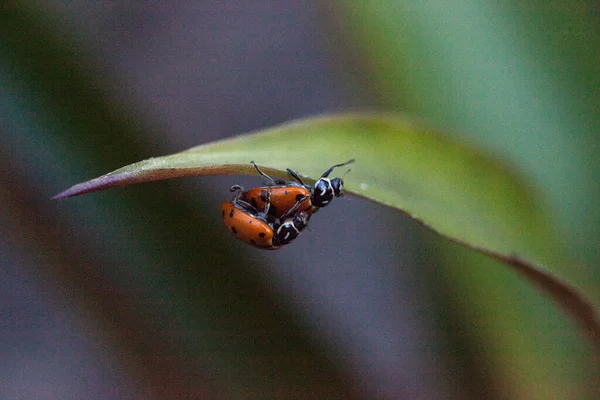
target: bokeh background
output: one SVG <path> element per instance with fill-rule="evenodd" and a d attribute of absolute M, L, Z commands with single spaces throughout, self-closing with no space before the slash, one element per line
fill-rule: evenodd
<path fill-rule="evenodd" d="M 600 222 L 600 106 L 600 14 L 597 2 L 482 2 L 449 6 L 446 2 L 372 1 L 128 2 L 11 1 L 0 7 L 0 274 L 0 398 L 196 398 L 225 399 L 598 398 L 598 364 L 587 338 L 548 299 L 503 266 L 449 244 L 398 213 L 351 196 L 336 201 L 311 221 L 311 230 L 292 245 L 274 253 L 252 249 L 230 237 L 221 226 L 219 206 L 233 183 L 256 185 L 262 181 L 251 177 L 207 177 L 149 183 L 53 202 L 49 198 L 69 186 L 145 158 L 162 155 L 305 116 L 343 110 L 380 109 L 408 112 L 513 164 L 540 194 L 539 203 L 552 211 L 565 245 L 576 261 L 563 271 L 599 300 Z M 334 149 L 323 148 L 323 169 L 338 161 Z"/>

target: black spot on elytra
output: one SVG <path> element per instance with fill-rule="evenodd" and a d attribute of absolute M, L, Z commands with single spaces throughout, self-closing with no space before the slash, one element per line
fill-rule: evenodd
<path fill-rule="evenodd" d="M 225 216 L 225 212 L 226 211 L 222 210 L 222 218 L 226 217 Z"/>
<path fill-rule="evenodd" d="M 231 218 L 233 217 L 235 212 L 234 209 L 231 209 L 230 214 L 229 212 L 229 217 Z"/>
<path fill-rule="evenodd" d="M 235 235 L 237 235 L 237 230 L 234 225 L 233 227 L 232 225 L 231 230 L 231 232 Z"/>
<path fill-rule="evenodd" d="M 297 202 L 304 198 L 305 197 L 301 194 L 299 194 L 296 196 L 296 200 Z"/>
<path fill-rule="evenodd" d="M 250 243 L 251 245 L 256 246 L 257 246 L 257 243 L 253 240 L 251 238 Z"/>
<path fill-rule="evenodd" d="M 289 194 L 289 191 L 288 190 L 284 190 L 284 194 L 287 195 Z"/>
<path fill-rule="evenodd" d="M 260 234 L 259 232 L 259 237 L 263 238 L 267 235 L 263 232 L 261 232 Z"/>
<path fill-rule="evenodd" d="M 267 190 L 261 190 L 260 197 L 262 201 L 266 203 L 268 200 L 268 196 L 269 194 Z"/>
<path fill-rule="evenodd" d="M 250 201 L 250 203 L 253 207 L 257 208 L 257 205 L 256 198 L 252 197 Z"/>

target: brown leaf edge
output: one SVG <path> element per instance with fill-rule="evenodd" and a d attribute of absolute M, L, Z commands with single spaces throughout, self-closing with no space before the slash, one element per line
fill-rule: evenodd
<path fill-rule="evenodd" d="M 475 247 L 466 243 L 458 241 L 437 232 L 436 233 L 463 246 L 472 249 L 508 265 L 512 267 L 521 275 L 530 281 L 542 291 L 555 300 L 565 313 L 575 319 L 581 326 L 585 332 L 595 345 L 597 351 L 600 351 L 600 317 L 594 305 L 586 296 L 582 291 L 570 284 L 563 278 L 551 272 L 544 267 L 528 261 L 517 255 L 512 255 L 508 256 L 485 249 Z"/>
<path fill-rule="evenodd" d="M 184 177 L 225 175 L 244 174 L 251 175 L 255 172 L 254 168 L 248 165 L 234 164 L 216 165 L 204 167 L 190 168 L 163 168 L 163 169 L 151 167 L 153 159 L 148 159 L 122 168 L 85 182 L 77 184 L 58 194 L 52 197 L 52 200 L 58 200 L 106 189 L 131 185 L 132 184 Z M 267 172 L 282 172 L 275 169 L 264 168 L 260 167 Z M 119 172 L 125 169 L 129 169 L 134 168 L 138 170 L 134 172 Z"/>
<path fill-rule="evenodd" d="M 591 301 L 578 289 L 563 279 L 543 267 L 530 262 L 516 255 L 506 255 L 483 248 L 478 247 L 443 234 L 420 219 L 403 210 L 399 210 L 442 237 L 465 247 L 479 252 L 510 266 L 557 302 L 564 312 L 576 320 L 600 351 L 600 318 L 597 311 Z M 250 175 L 254 174 L 254 169 L 246 164 L 230 164 L 193 168 L 158 168 L 152 167 L 154 159 L 149 159 L 128 166 L 91 180 L 75 185 L 51 198 L 57 200 L 105 189 L 124 186 L 137 183 L 182 177 L 209 175 L 224 175 L 243 174 Z M 265 168 L 268 173 L 284 172 L 276 169 Z M 118 172 L 126 169 L 130 169 L 135 166 L 136 171 Z M 358 196 L 371 201 L 375 201 L 359 194 Z M 346 193 L 353 193 L 347 189 Z"/>

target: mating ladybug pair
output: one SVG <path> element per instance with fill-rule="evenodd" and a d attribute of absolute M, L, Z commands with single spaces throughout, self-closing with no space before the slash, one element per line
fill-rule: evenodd
<path fill-rule="evenodd" d="M 287 181 L 280 179 L 274 179 L 262 172 L 254 162 L 250 162 L 260 175 L 267 179 L 267 186 L 254 188 L 247 191 L 237 184 L 231 187 L 232 192 L 237 192 L 232 201 L 222 203 L 222 212 L 225 225 L 228 231 L 241 240 L 253 246 L 264 249 L 274 250 L 293 241 L 306 227 L 311 216 L 319 209 L 327 205 L 335 197 L 343 195 L 343 180 L 339 178 L 327 178 L 334 168 L 345 166 L 355 161 L 353 159 L 344 163 L 335 165 L 326 170 L 313 187 L 304 183 L 296 172 L 288 168 L 287 171 L 296 181 Z"/>

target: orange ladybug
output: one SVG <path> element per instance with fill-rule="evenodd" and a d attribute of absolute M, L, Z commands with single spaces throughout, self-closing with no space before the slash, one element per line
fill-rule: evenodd
<path fill-rule="evenodd" d="M 342 178 L 337 178 L 329 179 L 328 176 L 335 168 L 347 165 L 356 161 L 352 159 L 344 163 L 334 165 L 322 174 L 320 178 L 313 187 L 305 183 L 296 172 L 288 168 L 287 171 L 296 181 L 285 181 L 281 179 L 275 179 L 266 174 L 252 161 L 251 163 L 260 175 L 264 177 L 268 182 L 268 186 L 264 187 L 257 187 L 241 193 L 240 199 L 250 204 L 257 210 L 264 211 L 267 205 L 267 198 L 270 199 L 268 214 L 276 217 L 280 217 L 285 214 L 300 201 L 301 203 L 296 210 L 304 212 L 309 216 L 316 212 L 319 208 L 326 206 L 333 198 L 343 195 L 343 182 Z"/>
<path fill-rule="evenodd" d="M 270 250 L 276 250 L 292 241 L 306 228 L 308 221 L 308 214 L 298 210 L 306 199 L 301 199 L 279 218 L 269 215 L 270 202 L 269 200 L 270 194 L 267 189 L 265 211 L 260 211 L 250 204 L 240 198 L 241 190 L 232 201 L 222 203 L 222 217 L 227 230 L 240 240 L 255 247 Z M 241 186 L 232 186 L 231 191 L 240 190 Z"/>

